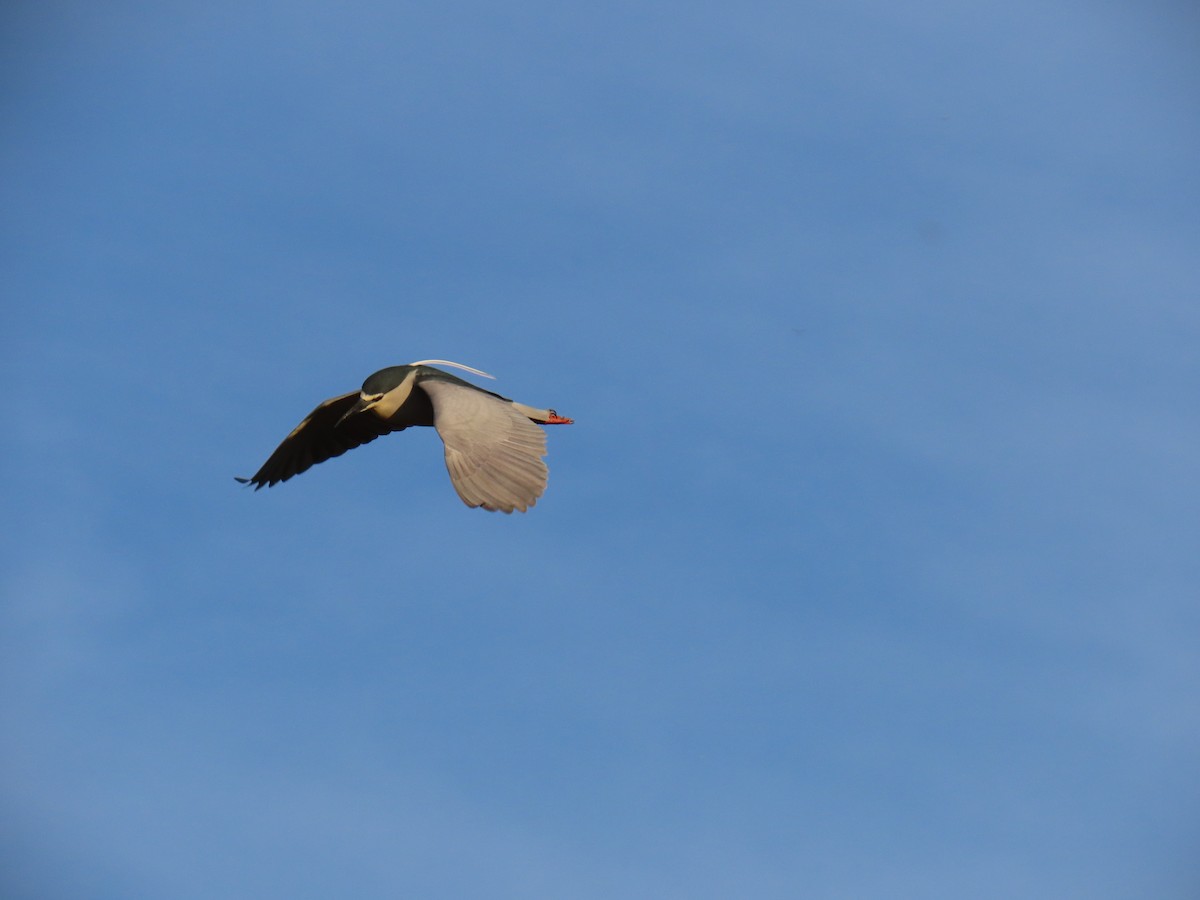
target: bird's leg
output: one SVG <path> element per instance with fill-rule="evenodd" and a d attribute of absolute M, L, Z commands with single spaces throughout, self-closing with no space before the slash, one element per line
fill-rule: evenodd
<path fill-rule="evenodd" d="M 542 425 L 553 424 L 573 424 L 573 420 L 568 418 L 559 416 L 555 410 L 534 408 L 515 401 L 510 401 L 515 409 L 532 421 Z"/>

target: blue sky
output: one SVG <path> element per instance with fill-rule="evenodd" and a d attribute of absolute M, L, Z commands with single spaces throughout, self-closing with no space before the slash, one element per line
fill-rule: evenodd
<path fill-rule="evenodd" d="M 1185 4 L 1114 2 L 742 4 L 217 3 L 18 4 L 4 12 L 0 77 L 6 410 L 2 474 L 10 525 L 2 546 L 0 788 L 4 894 L 15 898 L 422 897 L 436 898 L 1193 897 L 1200 888 L 1200 554 L 1197 549 L 1200 352 L 1200 17 Z M 385 438 L 267 492 L 237 487 L 309 409 L 382 367 L 434 356 L 493 371 L 503 394 L 577 419 L 549 432 L 551 486 L 528 516 L 492 516 L 457 501 L 431 430 Z"/>

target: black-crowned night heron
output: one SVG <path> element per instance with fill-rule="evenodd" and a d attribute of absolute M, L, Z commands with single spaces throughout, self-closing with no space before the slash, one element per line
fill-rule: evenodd
<path fill-rule="evenodd" d="M 546 488 L 548 469 L 542 459 L 546 454 L 546 438 L 539 425 L 571 424 L 573 420 L 559 416 L 553 409 L 535 409 L 478 387 L 430 364 L 448 365 L 490 378 L 494 377 L 473 368 L 444 360 L 423 360 L 409 364 L 385 368 L 366 378 L 361 390 L 325 400 L 289 434 L 253 477 L 236 479 L 255 487 L 272 486 L 383 435 L 415 426 L 434 426 L 444 443 L 446 465 L 457 493 L 467 506 L 508 513 L 533 507 Z"/>

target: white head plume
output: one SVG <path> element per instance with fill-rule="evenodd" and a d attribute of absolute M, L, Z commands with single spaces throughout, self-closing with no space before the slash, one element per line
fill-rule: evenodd
<path fill-rule="evenodd" d="M 454 367 L 489 379 L 496 380 L 494 376 L 485 372 L 460 363 L 446 360 L 433 359 L 414 362 L 409 364 L 413 366 L 439 364 Z"/>

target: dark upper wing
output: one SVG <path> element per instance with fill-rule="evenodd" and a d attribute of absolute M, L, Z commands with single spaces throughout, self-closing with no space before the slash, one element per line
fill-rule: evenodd
<path fill-rule="evenodd" d="M 323 402 L 306 417 L 283 441 L 252 478 L 236 478 L 239 482 L 253 484 L 256 489 L 285 481 L 315 465 L 368 442 L 389 431 L 388 427 L 374 415 L 355 415 L 338 425 L 342 416 L 353 406 L 361 394 L 356 391 Z"/>

